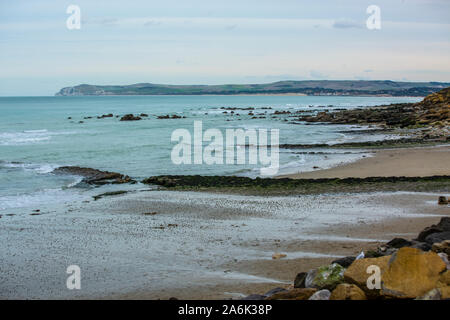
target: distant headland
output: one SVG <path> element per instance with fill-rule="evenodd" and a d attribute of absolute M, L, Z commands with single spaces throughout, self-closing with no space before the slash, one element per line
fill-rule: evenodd
<path fill-rule="evenodd" d="M 368 81 L 362 80 L 306 80 L 304 81 L 282 81 L 264 84 L 235 84 L 213 85 L 175 85 L 143 83 L 128 85 L 97 85 L 81 84 L 76 86 L 63 88 L 54 95 L 59 96 L 98 96 L 121 95 L 277 95 L 286 94 L 332 96 L 365 96 L 369 95 L 378 96 L 425 96 L 450 86 L 450 83 L 440 82 L 398 82 L 387 80 L 373 80 Z"/>

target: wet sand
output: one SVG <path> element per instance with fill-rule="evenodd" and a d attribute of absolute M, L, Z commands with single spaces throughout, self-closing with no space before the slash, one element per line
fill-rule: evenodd
<path fill-rule="evenodd" d="M 280 239 L 269 233 L 265 239 L 244 241 L 238 244 L 244 253 L 249 248 L 255 248 L 268 254 L 266 258 L 238 259 L 227 262 L 216 267 L 223 272 L 217 273 L 217 278 L 204 282 L 191 283 L 187 286 L 181 286 L 177 288 L 166 288 L 162 291 L 142 290 L 105 296 L 101 298 L 128 299 L 167 299 L 174 297 L 181 299 L 238 299 L 253 293 L 262 294 L 276 287 L 290 288 L 297 273 L 329 263 L 337 257 L 351 255 L 356 255 L 363 250 L 373 248 L 395 237 L 413 238 L 425 227 L 438 222 L 441 216 L 450 215 L 450 208 L 436 205 L 436 195 L 432 194 L 412 193 L 393 193 L 391 194 L 369 194 L 357 199 L 350 195 L 350 202 L 358 206 L 366 202 L 366 208 L 361 208 L 361 216 L 351 223 L 334 223 L 330 220 L 308 230 L 299 230 L 298 236 L 283 237 L 280 233 Z M 348 212 L 348 208 L 333 196 L 320 196 L 315 198 L 319 201 L 327 199 L 333 202 L 340 210 Z M 377 207 L 382 218 L 375 222 L 363 215 Z M 286 258 L 275 260 L 270 258 L 270 252 L 281 252 L 287 254 Z M 386 214 L 388 208 L 392 209 L 392 215 Z M 297 257 L 302 253 L 306 255 L 302 257 Z M 314 253 L 319 256 L 313 258 Z"/>
<path fill-rule="evenodd" d="M 375 150 L 373 157 L 364 158 L 355 162 L 341 165 L 333 168 L 314 171 L 312 172 L 305 172 L 280 176 L 296 179 L 309 178 L 337 178 L 358 177 L 360 178 L 373 177 L 405 176 L 409 177 L 441 175 L 450 175 L 450 145 L 444 146 L 432 147 L 385 149 Z"/>
<path fill-rule="evenodd" d="M 246 196 L 196 192 L 142 191 L 71 206 L 64 212 L 49 212 L 43 207 L 40 215 L 34 216 L 27 214 L 1 217 L 0 224 L 1 257 L 0 298 L 9 299 L 82 299 L 166 299 L 173 297 L 184 299 L 237 299 L 251 293 L 263 293 L 274 287 L 289 287 L 298 273 L 328 263 L 339 257 L 354 254 L 397 236 L 412 238 L 424 227 L 438 222 L 441 216 L 450 215 L 450 207 L 437 205 L 437 197 L 441 194 L 404 192 L 388 193 L 301 195 L 278 197 Z M 73 264 L 81 266 L 82 290 L 67 290 L 66 285 L 66 267 Z M 288 257 L 278 260 L 271 259 L 274 252 L 286 253 Z M 143 215 L 147 212 L 156 212 L 156 215 Z"/>

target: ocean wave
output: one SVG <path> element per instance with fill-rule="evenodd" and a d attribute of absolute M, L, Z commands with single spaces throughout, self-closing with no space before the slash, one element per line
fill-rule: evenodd
<path fill-rule="evenodd" d="M 45 142 L 50 140 L 53 136 L 58 135 L 62 135 L 73 134 L 76 132 L 52 132 L 45 129 L 38 129 L 36 130 L 26 130 L 18 132 L 0 132 L 0 145 L 7 146 L 22 145 L 26 145 Z"/>
<path fill-rule="evenodd" d="M 24 170 L 29 171 L 34 171 L 40 174 L 46 174 L 51 172 L 55 169 L 59 167 L 59 165 L 53 164 L 42 164 L 28 163 L 16 162 L 0 161 L 0 168 L 4 168 L 15 169 L 15 168 Z"/>
<path fill-rule="evenodd" d="M 18 208 L 25 208 L 29 207 L 33 208 L 45 206 L 49 204 L 52 204 L 64 202 L 69 202 L 83 198 L 83 195 L 65 190 L 60 188 L 50 188 L 41 190 L 28 193 L 24 193 L 20 194 L 0 196 L 0 210 L 4 210 Z"/>

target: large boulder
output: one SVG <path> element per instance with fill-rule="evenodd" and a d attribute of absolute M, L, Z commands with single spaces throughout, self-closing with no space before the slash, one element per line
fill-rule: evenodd
<path fill-rule="evenodd" d="M 374 265 L 379 267 L 381 275 L 387 268 L 391 256 L 383 256 L 376 258 L 367 258 L 355 260 L 346 270 L 344 274 L 344 281 L 351 284 L 355 284 L 365 292 L 367 296 L 374 297 L 379 296 L 380 290 L 375 288 L 370 290 L 367 286 L 367 279 L 373 274 L 367 272 L 368 267 Z"/>
<path fill-rule="evenodd" d="M 339 284 L 332 292 L 330 296 L 330 300 L 367 300 L 367 298 L 364 292 L 357 286 L 353 284 L 349 284 L 343 283 L 345 284 Z"/>
<path fill-rule="evenodd" d="M 382 294 L 387 297 L 400 298 L 415 298 L 423 295 L 435 288 L 442 272 L 446 270 L 446 265 L 436 253 L 432 252 L 426 252 L 413 248 L 404 247 L 398 250 L 391 258 L 386 269 L 382 274 Z"/>
<path fill-rule="evenodd" d="M 309 271 L 305 280 L 305 286 L 308 288 L 327 289 L 331 291 L 339 284 L 343 282 L 343 277 L 345 268 L 340 265 L 336 263 L 332 263 L 334 264 L 322 266 L 317 269 L 311 270 Z"/>
<path fill-rule="evenodd" d="M 418 241 L 424 242 L 427 237 L 432 234 L 437 233 L 448 231 L 450 231 L 450 217 L 442 217 L 440 221 L 437 225 L 433 225 L 429 227 L 427 227 L 420 232 L 417 238 Z"/>
<path fill-rule="evenodd" d="M 267 300 L 307 300 L 318 290 L 314 288 L 295 288 L 293 289 L 276 293 L 265 299 Z"/>

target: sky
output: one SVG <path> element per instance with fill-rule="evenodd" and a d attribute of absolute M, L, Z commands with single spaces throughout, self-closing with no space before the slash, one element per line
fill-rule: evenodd
<path fill-rule="evenodd" d="M 96 0 L 0 0 L 0 96 L 54 95 L 60 88 L 84 83 L 93 84 L 128 84 L 145 82 L 175 84 L 265 83 L 283 80 L 341 80 L 450 81 L 450 0 L 327 0 L 313 1 L 291 0 L 160 0 Z M 380 7 L 381 29 L 370 30 L 365 24 L 370 15 L 366 10 L 371 4 Z M 78 5 L 81 15 L 80 29 L 68 30 L 66 23 L 70 15 L 66 12 L 69 5 Z"/>

